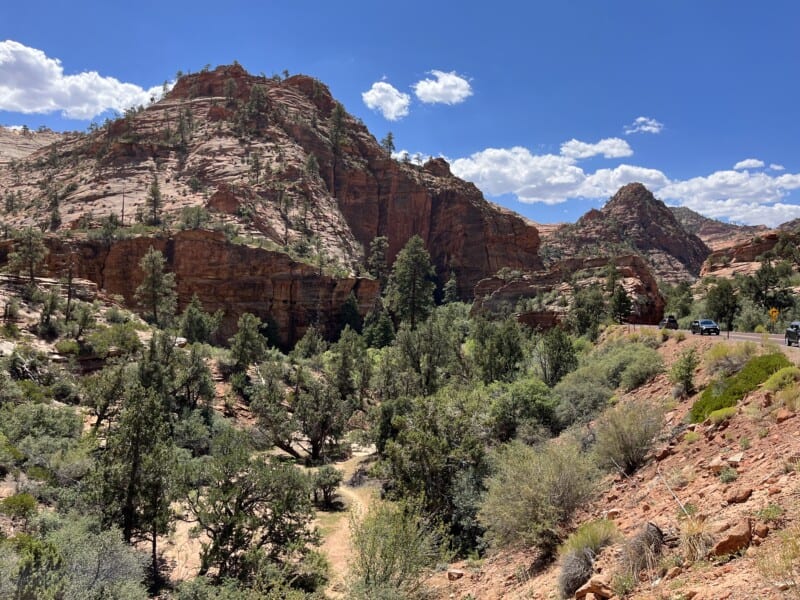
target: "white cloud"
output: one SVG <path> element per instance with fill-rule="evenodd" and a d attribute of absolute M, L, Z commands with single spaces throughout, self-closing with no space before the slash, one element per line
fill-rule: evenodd
<path fill-rule="evenodd" d="M 159 97 L 161 92 L 160 85 L 146 90 L 135 84 L 121 82 L 115 78 L 102 76 L 94 70 L 67 76 L 59 59 L 49 57 L 42 51 L 11 40 L 0 42 L 0 110 L 30 114 L 38 114 L 60 112 L 68 118 L 81 119 L 90 119 L 110 109 L 121 111 L 132 106 L 149 103 L 152 97 Z"/>
<path fill-rule="evenodd" d="M 427 162 L 431 157 L 428 155 L 420 152 L 412 153 L 404 149 L 402 150 L 391 153 L 391 157 L 396 160 L 407 161 L 420 166 Z"/>
<path fill-rule="evenodd" d="M 769 168 L 774 171 L 782 171 L 786 168 L 782 165 L 774 163 L 773 163 L 769 165 Z"/>
<path fill-rule="evenodd" d="M 647 133 L 658 134 L 663 130 L 664 126 L 662 123 L 653 118 L 641 116 L 635 119 L 633 123 L 624 128 L 624 133 L 628 135 L 636 133 Z"/>
<path fill-rule="evenodd" d="M 733 170 L 739 170 L 754 169 L 763 168 L 766 164 L 761 160 L 753 158 L 749 158 L 738 162 L 733 166 Z"/>
<path fill-rule="evenodd" d="M 583 142 L 574 138 L 562 144 L 560 149 L 561 155 L 577 159 L 587 158 L 602 154 L 606 158 L 614 158 L 627 157 L 632 155 L 633 151 L 629 145 L 625 140 L 618 138 L 609 138 L 603 139 L 594 144 Z"/>
<path fill-rule="evenodd" d="M 429 72 L 435 79 L 427 78 L 419 81 L 412 86 L 418 99 L 424 103 L 441 103 L 451 105 L 461 103 L 473 94 L 469 81 L 454 71 L 448 72 L 433 70 Z"/>
<path fill-rule="evenodd" d="M 525 147 L 514 147 L 509 149 L 491 148 L 476 153 L 467 158 L 456 159 L 451 166 L 452 172 L 461 178 L 472 181 L 488 194 L 497 196 L 513 192 L 522 202 L 543 202 L 549 204 L 561 203 L 568 197 L 574 197 L 577 190 L 586 178 L 584 171 L 575 164 L 575 160 L 569 157 L 551 154 L 534 155 Z"/>
<path fill-rule="evenodd" d="M 368 91 L 362 93 L 362 98 L 366 106 L 373 110 L 377 110 L 388 120 L 395 121 L 408 115 L 411 98 L 409 94 L 403 93 L 390 84 L 384 81 L 379 81 L 374 83 Z"/>
<path fill-rule="evenodd" d="M 800 173 L 772 175 L 762 171 L 726 170 L 684 180 L 671 180 L 662 170 L 627 164 L 587 172 L 578 164 L 580 158 L 596 155 L 577 151 L 581 147 L 571 141 L 562 145 L 562 154 L 534 154 L 525 147 L 490 148 L 453 161 L 451 167 L 453 174 L 473 182 L 489 196 L 513 194 L 522 202 L 533 203 L 558 204 L 576 198 L 607 199 L 626 183 L 641 182 L 660 198 L 688 207 L 710 217 L 751 224 L 774 226 L 800 216 L 800 205 L 787 202 L 786 197 L 795 190 L 800 190 Z M 575 150 L 563 152 L 564 147 Z"/>

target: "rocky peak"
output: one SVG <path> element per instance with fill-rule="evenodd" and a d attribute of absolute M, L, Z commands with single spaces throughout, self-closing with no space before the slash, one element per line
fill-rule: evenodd
<path fill-rule="evenodd" d="M 275 77 L 253 76 L 236 63 L 181 76 L 167 96 L 145 108 L 128 111 L 123 117 L 30 153 L 13 173 L 0 165 L 0 188 L 19 193 L 24 202 L 2 218 L 13 228 L 35 223 L 79 237 L 89 234 L 113 214 L 127 226 L 148 217 L 148 192 L 155 177 L 161 189 L 161 225 L 172 231 L 178 229 L 186 208 L 201 208 L 207 211 L 205 227 L 223 229 L 252 245 L 273 249 L 325 272 L 351 278 L 363 269 L 364 251 L 376 236 L 388 237 L 390 261 L 413 234 L 423 237 L 442 282 L 454 271 L 462 298 L 471 298 L 475 283 L 502 268 L 540 269 L 538 233 L 534 225 L 517 215 L 487 202 L 475 186 L 452 175 L 445 159 L 431 159 L 424 167 L 393 160 L 360 121 L 339 108 L 326 86 L 310 76 Z"/>
<path fill-rule="evenodd" d="M 601 210 L 592 209 L 574 224 L 562 226 L 547 239 L 543 248 L 543 254 L 550 260 L 584 256 L 616 256 L 636 251 L 646 258 L 657 277 L 667 281 L 693 279 L 699 275 L 702 265 L 710 250 L 697 236 L 687 233 L 664 203 L 657 199 L 642 183 L 632 183 L 622 187 L 606 204 Z"/>

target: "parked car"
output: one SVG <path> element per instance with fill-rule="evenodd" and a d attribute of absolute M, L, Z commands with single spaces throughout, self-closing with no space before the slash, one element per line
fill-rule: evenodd
<path fill-rule="evenodd" d="M 667 315 L 661 320 L 659 324 L 659 328 L 664 329 L 673 329 L 677 330 L 679 327 L 677 319 L 674 315 Z"/>
<path fill-rule="evenodd" d="M 790 346 L 794 344 L 800 347 L 800 321 L 795 321 L 790 323 L 785 332 L 785 337 L 786 345 Z"/>
<path fill-rule="evenodd" d="M 720 330 L 716 322 L 710 319 L 699 319 L 701 320 L 696 320 L 691 323 L 691 330 L 692 334 L 696 334 L 705 335 L 705 334 L 712 335 L 720 335 Z"/>

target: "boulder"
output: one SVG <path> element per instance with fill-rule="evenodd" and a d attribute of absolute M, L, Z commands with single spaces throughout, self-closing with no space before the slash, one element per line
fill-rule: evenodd
<path fill-rule="evenodd" d="M 744 518 L 725 531 L 723 536 L 714 545 L 711 551 L 711 555 L 716 556 L 730 555 L 738 552 L 748 547 L 752 538 L 751 523 L 749 518 Z"/>

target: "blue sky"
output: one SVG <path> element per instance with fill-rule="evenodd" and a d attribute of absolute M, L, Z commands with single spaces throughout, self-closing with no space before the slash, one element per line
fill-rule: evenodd
<path fill-rule="evenodd" d="M 463 2 L 288 1 L 240 2 L 42 2 L 5 2 L 0 20 L 0 124 L 83 130 L 106 110 L 145 100 L 178 72 L 238 61 L 253 73 L 307 73 L 325 82 L 350 113 L 362 118 L 378 139 L 392 130 L 398 149 L 423 156 L 446 156 L 457 174 L 476 183 L 488 197 L 539 222 L 573 221 L 590 208 L 601 206 L 622 183 L 641 180 L 669 204 L 683 205 L 720 219 L 774 225 L 800 216 L 800 77 L 800 3 L 787 0 L 754 4 L 730 0 L 614 1 L 582 0 Z"/>

